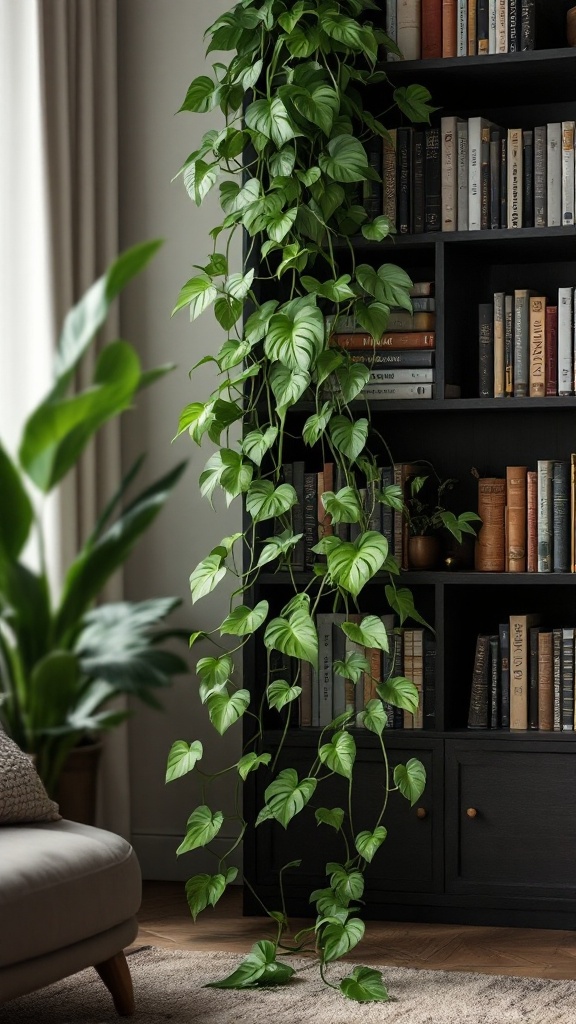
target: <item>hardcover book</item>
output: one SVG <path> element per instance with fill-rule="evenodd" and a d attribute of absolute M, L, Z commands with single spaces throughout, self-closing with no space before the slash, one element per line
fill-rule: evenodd
<path fill-rule="evenodd" d="M 510 730 L 528 730 L 528 725 L 529 654 L 529 630 L 539 622 L 539 616 L 535 614 L 510 615 Z"/>

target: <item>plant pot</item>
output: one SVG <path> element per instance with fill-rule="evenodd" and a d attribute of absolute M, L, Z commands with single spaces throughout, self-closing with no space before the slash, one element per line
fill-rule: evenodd
<path fill-rule="evenodd" d="M 409 537 L 408 546 L 408 560 L 411 568 L 427 570 L 434 569 L 438 564 L 440 553 L 440 544 L 438 538 L 431 535 L 418 535 Z"/>
<path fill-rule="evenodd" d="M 81 823 L 91 825 L 95 825 L 98 770 L 103 743 L 97 741 L 75 747 L 68 756 L 64 765 L 56 790 L 55 798 L 59 805 L 60 812 L 64 818 Z"/>

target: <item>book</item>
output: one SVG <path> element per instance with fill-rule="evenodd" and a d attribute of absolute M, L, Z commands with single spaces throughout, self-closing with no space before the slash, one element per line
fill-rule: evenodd
<path fill-rule="evenodd" d="M 523 134 L 521 129 L 517 128 L 508 129 L 507 166 L 507 228 L 521 228 L 523 224 Z"/>
<path fill-rule="evenodd" d="M 331 629 L 332 633 L 332 688 L 333 692 L 332 707 L 332 713 L 334 718 L 346 712 L 346 679 L 334 670 L 334 666 L 337 662 L 344 661 L 346 656 L 346 637 L 341 627 L 348 617 L 342 613 L 332 613 L 331 617 L 332 623 Z"/>
<path fill-rule="evenodd" d="M 490 679 L 489 702 L 489 727 L 492 729 L 497 729 L 499 724 L 500 680 L 500 664 L 499 641 L 498 635 L 489 635 L 490 655 Z"/>
<path fill-rule="evenodd" d="M 397 215 L 397 178 L 396 174 L 397 152 L 397 132 L 395 128 L 389 130 L 383 141 L 383 169 L 382 173 L 383 181 L 383 215 L 387 217 L 391 225 L 396 227 Z"/>
<path fill-rule="evenodd" d="M 522 224 L 525 228 L 534 226 L 534 135 L 533 130 L 529 129 L 522 132 L 523 155 L 522 156 L 523 173 L 522 204 Z"/>
<path fill-rule="evenodd" d="M 456 21 L 456 56 L 467 56 L 467 32 L 468 28 L 467 17 L 467 0 L 457 0 Z"/>
<path fill-rule="evenodd" d="M 496 37 L 495 44 L 495 53 L 507 53 L 509 41 L 508 36 L 508 0 L 497 0 L 496 9 L 496 20 L 495 33 Z"/>
<path fill-rule="evenodd" d="M 474 57 L 477 53 L 477 0 L 468 0 L 468 18 L 467 41 L 467 54 Z"/>
<path fill-rule="evenodd" d="M 562 221 L 561 215 L 562 209 L 562 127 L 560 122 L 547 124 L 547 226 L 559 226 Z"/>
<path fill-rule="evenodd" d="M 434 281 L 423 281 L 419 282 L 414 282 L 408 291 L 411 298 L 420 297 L 429 297 L 433 295 L 434 285 Z"/>
<path fill-rule="evenodd" d="M 306 568 L 311 568 L 316 560 L 316 556 L 312 549 L 317 544 L 318 538 L 317 499 L 317 474 L 313 472 L 305 472 L 304 477 L 304 522 L 305 560 Z"/>
<path fill-rule="evenodd" d="M 410 205 L 412 186 L 412 145 L 413 127 L 399 127 L 397 131 L 397 228 L 400 234 L 411 233 L 411 214 Z"/>
<path fill-rule="evenodd" d="M 386 34 L 393 43 L 397 43 L 397 0 L 385 0 L 385 30 Z M 390 51 L 387 51 L 387 61 L 395 61 L 400 59 L 398 56 Z"/>
<path fill-rule="evenodd" d="M 535 614 L 510 615 L 510 730 L 528 730 L 528 692 L 529 676 L 528 671 L 529 659 L 529 630 L 539 623 L 539 616 Z"/>
<path fill-rule="evenodd" d="M 534 49 L 535 37 L 535 0 L 520 0 L 520 50 L 523 51 Z"/>
<path fill-rule="evenodd" d="M 518 17 L 518 11 L 520 0 L 508 0 L 508 52 L 517 52 L 519 48 Z"/>
<path fill-rule="evenodd" d="M 505 355 L 505 390 L 506 396 L 512 396 L 514 393 L 514 297 L 510 295 L 505 295 L 504 306 Z"/>
<path fill-rule="evenodd" d="M 490 639 L 488 635 L 480 634 L 477 638 L 473 665 L 470 704 L 467 724 L 469 729 L 488 729 L 488 698 L 490 654 Z"/>
<path fill-rule="evenodd" d="M 547 223 L 547 129 L 545 125 L 534 128 L 534 223 L 536 227 L 545 227 Z"/>
<path fill-rule="evenodd" d="M 545 330 L 546 296 L 531 296 L 529 300 L 529 397 L 545 397 L 546 389 L 545 364 Z"/>
<path fill-rule="evenodd" d="M 442 221 L 441 226 L 443 231 L 455 231 L 457 227 L 457 199 L 458 189 L 457 166 L 457 124 L 459 119 L 454 116 L 449 116 L 441 118 L 441 187 L 442 209 Z"/>
<path fill-rule="evenodd" d="M 552 507 L 553 483 L 553 462 L 549 460 L 539 460 L 537 465 L 538 477 L 538 572 L 552 572 L 553 562 L 553 530 Z"/>
<path fill-rule="evenodd" d="M 387 327 L 387 332 L 399 332 L 404 333 L 412 331 L 434 331 L 436 324 L 436 316 L 435 312 L 416 311 L 411 314 L 404 310 L 391 310 L 388 320 Z"/>
<path fill-rule="evenodd" d="M 539 683 L 539 639 L 540 627 L 536 626 L 529 629 L 529 680 L 528 703 L 528 727 L 534 730 L 538 729 L 538 703 Z"/>
<path fill-rule="evenodd" d="M 483 231 L 490 227 L 490 146 L 490 138 L 492 130 L 488 127 L 482 127 L 481 132 L 480 184 L 480 226 Z"/>
<path fill-rule="evenodd" d="M 506 562 L 506 571 L 511 572 L 526 572 L 526 520 L 527 502 L 526 483 L 527 467 L 506 466 L 506 496 L 508 519 L 508 532 Z"/>
<path fill-rule="evenodd" d="M 435 725 L 436 709 L 436 687 L 435 683 L 436 671 L 436 644 L 434 636 L 428 630 L 424 630 L 424 685 L 423 698 L 424 718 L 423 727 L 433 729 Z"/>
<path fill-rule="evenodd" d="M 570 524 L 571 519 L 570 502 L 570 486 L 571 470 L 569 461 L 554 461 L 552 475 L 552 571 L 556 573 L 571 572 L 571 550 L 570 537 L 571 533 Z"/>
<path fill-rule="evenodd" d="M 489 45 L 488 50 L 489 54 L 496 54 L 496 32 L 497 10 L 497 6 L 498 0 L 489 0 L 488 8 L 489 20 Z"/>
<path fill-rule="evenodd" d="M 425 199 L 425 232 L 437 231 L 441 230 L 441 172 L 440 149 L 440 130 L 436 128 L 426 128 L 425 133 L 425 152 L 424 175 Z"/>
<path fill-rule="evenodd" d="M 330 344 L 349 350 L 386 349 L 394 349 L 398 350 L 409 349 L 435 349 L 435 332 L 386 332 L 376 343 L 370 334 L 333 334 L 330 339 Z"/>
<path fill-rule="evenodd" d="M 510 650 L 510 629 L 509 622 L 499 624 L 500 675 L 500 727 L 508 729 L 510 726 L 510 666 L 509 662 Z"/>
<path fill-rule="evenodd" d="M 486 572 L 504 572 L 506 567 L 505 525 L 506 489 L 506 479 L 489 477 L 478 479 L 478 513 L 482 524 L 478 530 L 475 545 L 475 567 L 477 571 Z"/>
<path fill-rule="evenodd" d="M 562 731 L 574 731 L 574 627 L 562 628 L 561 665 L 561 725 Z"/>
<path fill-rule="evenodd" d="M 538 475 L 536 471 L 527 471 L 527 478 L 526 486 L 527 494 L 527 524 L 526 555 L 526 572 L 538 572 Z"/>
<path fill-rule="evenodd" d="M 574 373 L 573 350 L 573 287 L 559 287 L 558 292 L 557 360 L 558 364 L 557 370 L 558 378 L 558 395 L 569 395 L 573 393 L 573 379 Z"/>
<path fill-rule="evenodd" d="M 540 631 L 538 635 L 538 711 L 537 720 L 539 729 L 543 731 L 553 731 L 554 707 L 553 661 L 553 632 Z"/>
<path fill-rule="evenodd" d="M 396 42 L 405 60 L 420 60 L 421 52 L 420 42 L 421 36 L 421 5 L 420 0 L 397 0 L 397 9 L 396 13 L 397 27 Z"/>
<path fill-rule="evenodd" d="M 575 139 L 575 120 L 562 121 L 561 128 L 562 150 L 561 213 L 561 222 L 563 226 L 570 226 L 574 225 L 575 201 L 574 145 Z"/>
<path fill-rule="evenodd" d="M 492 303 L 480 303 L 479 309 L 479 398 L 494 397 L 494 308 Z"/>
<path fill-rule="evenodd" d="M 418 383 L 433 383 L 435 378 L 435 373 L 434 369 L 411 368 L 399 369 L 385 369 L 371 370 L 369 374 L 367 385 L 378 383 L 385 383 L 402 384 L 415 382 Z"/>
<path fill-rule="evenodd" d="M 528 289 L 516 289 L 514 293 L 514 363 L 513 376 L 515 397 L 528 397 L 529 385 L 530 321 L 530 310 L 529 301 L 534 292 Z"/>
<path fill-rule="evenodd" d="M 489 0 L 477 0 L 477 55 L 487 55 L 489 52 Z"/>
<path fill-rule="evenodd" d="M 422 730 L 424 726 L 424 629 L 417 627 L 412 630 L 412 680 L 418 692 L 419 699 L 417 708 L 413 718 L 413 728 Z"/>
<path fill-rule="evenodd" d="M 494 366 L 493 389 L 494 398 L 505 398 L 506 379 L 505 366 L 505 292 L 495 292 L 494 297 L 493 335 L 494 355 Z"/>
<path fill-rule="evenodd" d="M 442 57 L 455 57 L 457 54 L 457 0 L 442 0 Z"/>
<path fill-rule="evenodd" d="M 367 383 L 362 390 L 362 395 L 369 398 L 387 400 L 395 400 L 430 399 L 434 397 L 433 388 L 432 384 L 399 383 L 401 384 Z"/>
<path fill-rule="evenodd" d="M 468 124 L 466 120 L 457 119 L 457 226 L 459 231 L 468 230 Z"/>
<path fill-rule="evenodd" d="M 424 177 L 425 155 L 425 135 L 423 130 L 415 129 L 413 135 L 412 181 L 411 186 L 411 216 L 412 232 L 418 234 L 424 232 L 425 216 L 425 182 Z"/>
<path fill-rule="evenodd" d="M 316 618 L 316 623 L 318 635 L 318 670 L 313 669 L 313 684 L 318 690 L 317 699 L 317 714 L 314 706 L 316 702 L 313 699 L 313 724 L 322 728 L 330 724 L 333 718 L 332 705 L 333 701 L 332 640 L 332 614 L 319 613 Z"/>
<path fill-rule="evenodd" d="M 552 632 L 553 638 L 552 642 L 553 648 L 553 731 L 561 731 L 562 727 L 562 656 L 562 628 L 555 628 Z"/>
<path fill-rule="evenodd" d="M 380 350 L 373 353 L 364 352 L 356 353 L 352 351 L 350 358 L 353 363 L 358 362 L 369 367 L 412 368 L 424 367 L 430 368 L 434 367 L 435 352 L 428 349 L 420 349 L 414 350 L 407 349 L 403 350 Z"/>
<path fill-rule="evenodd" d="M 427 59 L 438 58 L 442 56 L 442 0 L 422 0 L 422 10 L 421 14 L 422 26 L 421 53 L 422 59 Z"/>
<path fill-rule="evenodd" d="M 300 667 L 299 684 L 301 688 L 301 693 L 299 699 L 299 723 L 300 727 L 305 728 L 312 726 L 312 667 L 310 663 L 300 659 L 299 669 Z"/>
<path fill-rule="evenodd" d="M 370 219 L 374 219 L 383 213 L 383 190 L 382 185 L 383 163 L 383 148 L 380 136 L 375 136 L 364 143 L 369 165 L 375 176 L 365 179 L 361 184 L 362 196 L 362 204 Z"/>
<path fill-rule="evenodd" d="M 292 509 L 292 521 L 294 534 L 300 534 L 302 535 L 294 547 L 292 564 L 295 571 L 303 571 L 306 567 L 306 559 L 304 529 L 304 495 L 305 491 L 304 484 L 305 465 L 304 461 L 298 460 L 293 463 L 293 484 L 298 500 Z"/>
<path fill-rule="evenodd" d="M 501 212 L 500 189 L 501 183 L 500 172 L 501 135 L 499 129 L 493 129 L 490 134 L 489 151 L 489 183 L 490 187 L 489 206 L 489 227 L 492 229 L 498 229 L 501 225 Z"/>
<path fill-rule="evenodd" d="M 508 144 L 507 133 L 502 131 L 500 141 L 500 227 L 505 228 L 508 226 Z"/>
<path fill-rule="evenodd" d="M 546 396 L 554 396 L 558 394 L 558 351 L 557 342 L 558 320 L 558 306 L 547 306 L 545 313 L 545 370 Z"/>
<path fill-rule="evenodd" d="M 468 212 L 469 230 L 481 230 L 481 174 L 482 152 L 482 130 L 496 127 L 491 121 L 479 116 L 468 118 Z"/>

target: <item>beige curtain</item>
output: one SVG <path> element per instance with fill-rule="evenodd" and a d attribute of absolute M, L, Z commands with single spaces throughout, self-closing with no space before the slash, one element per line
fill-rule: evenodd
<path fill-rule="evenodd" d="M 118 253 L 117 64 L 116 41 L 117 0 L 37 0 L 39 12 L 42 129 L 48 191 L 50 275 L 54 314 L 53 335 L 57 338 L 64 315 Z M 62 570 L 69 565 L 81 542 L 89 535 L 99 510 L 116 487 L 121 474 L 119 424 L 114 422 L 103 431 L 82 460 L 82 464 L 66 483 L 60 506 Z M 127 836 L 129 829 L 127 731 L 122 727 L 107 734 L 101 772 L 101 791 L 99 799 L 99 824 Z M 118 314 L 115 310 L 105 326 L 105 337 L 118 336 Z M 121 598 L 121 580 L 115 581 L 105 595 L 109 599 Z M 91 378 L 91 366 L 86 366 L 87 378 Z"/>

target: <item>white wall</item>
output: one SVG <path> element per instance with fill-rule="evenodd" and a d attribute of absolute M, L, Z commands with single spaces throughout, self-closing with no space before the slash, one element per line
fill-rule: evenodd
<path fill-rule="evenodd" d="M 188 371 L 202 354 L 216 352 L 224 338 L 210 311 L 191 325 L 185 311 L 169 319 L 181 285 L 194 274 L 193 265 L 205 263 L 212 243 L 207 234 L 220 218 L 216 195 L 199 210 L 188 197 L 180 180 L 170 183 L 188 154 L 196 148 L 203 133 L 218 123 L 218 115 L 175 114 L 193 77 L 212 72 L 204 57 L 203 31 L 231 3 L 227 0 L 119 0 L 120 237 L 121 248 L 153 237 L 163 237 L 166 243 L 147 272 L 126 291 L 121 307 L 123 336 L 138 345 L 145 367 L 174 360 L 179 368 L 141 397 L 137 410 L 124 417 L 123 458 L 126 467 L 141 451 L 146 451 L 145 479 L 153 480 L 182 458 L 191 460 L 186 476 L 130 561 L 126 574 L 126 596 L 133 599 L 178 593 L 184 599 L 178 621 L 191 630 L 214 628 L 221 620 L 227 595 L 224 586 L 192 608 L 188 588 L 189 572 L 221 538 L 240 528 L 241 509 L 237 501 L 227 513 L 220 505 L 217 516 L 198 493 L 197 479 L 213 447 L 197 448 L 186 435 L 171 445 L 182 406 L 207 396 L 212 387 L 211 372 L 202 367 L 189 382 Z M 186 878 L 197 871 L 214 870 L 215 861 L 206 854 L 187 854 L 177 861 L 174 851 L 184 832 L 188 814 L 203 800 L 193 775 L 164 786 L 165 758 L 174 739 L 201 739 L 205 748 L 205 768 L 216 770 L 240 755 L 240 726 L 235 727 L 222 739 L 214 732 L 197 697 L 197 682 L 192 672 L 164 696 L 165 714 L 137 708 L 129 729 L 133 840 L 146 877 L 159 879 Z M 228 781 L 210 801 L 212 809 L 233 810 L 233 787 Z M 189 662 L 215 650 L 205 644 L 196 646 Z M 232 834 L 225 822 L 223 835 Z"/>

